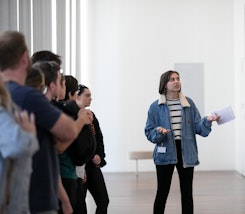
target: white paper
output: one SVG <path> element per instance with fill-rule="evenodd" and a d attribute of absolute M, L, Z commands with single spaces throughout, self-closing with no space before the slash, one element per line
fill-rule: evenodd
<path fill-rule="evenodd" d="M 212 112 L 212 116 L 216 115 L 215 114 L 215 113 L 221 116 L 219 120 L 217 120 L 217 124 L 220 125 L 228 122 L 235 119 L 235 116 L 231 106 L 229 106 L 231 105 L 227 106 Z"/>

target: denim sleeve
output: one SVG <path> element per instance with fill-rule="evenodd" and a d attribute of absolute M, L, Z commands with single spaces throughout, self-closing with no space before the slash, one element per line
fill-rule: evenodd
<path fill-rule="evenodd" d="M 158 133 L 157 128 L 159 125 L 160 127 L 160 119 L 158 117 L 158 110 L 154 104 L 154 102 L 152 106 L 151 104 L 148 114 L 145 129 L 145 135 L 149 141 L 155 144 L 161 143 L 166 135 L 165 135 Z"/>
<path fill-rule="evenodd" d="M 192 101 L 192 106 L 193 110 L 192 110 L 195 123 L 195 130 L 196 134 L 197 134 L 204 137 L 208 136 L 211 131 L 211 127 L 212 123 L 209 121 L 208 121 L 206 117 L 201 118 L 200 114 L 194 103 Z"/>
<path fill-rule="evenodd" d="M 206 117 L 203 117 L 200 121 L 197 126 L 198 127 L 197 130 L 198 132 L 196 133 L 204 137 L 208 136 L 211 131 L 212 122 L 211 124 L 210 120 L 209 122 Z"/>

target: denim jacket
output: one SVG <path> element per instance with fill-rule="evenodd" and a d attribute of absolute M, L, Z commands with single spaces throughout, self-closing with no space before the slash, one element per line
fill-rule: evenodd
<path fill-rule="evenodd" d="M 154 163 L 157 165 L 177 164 L 177 154 L 175 142 L 173 130 L 166 134 L 159 134 L 156 128 L 160 126 L 166 129 L 171 129 L 170 112 L 168 105 L 166 103 L 166 97 L 163 95 L 161 95 L 160 99 L 152 103 L 149 109 L 145 129 L 145 135 L 149 141 L 155 144 L 154 152 L 153 153 Z M 199 164 L 198 155 L 198 151 L 196 139 L 196 133 L 204 137 L 208 136 L 211 131 L 211 127 L 212 123 L 208 121 L 206 117 L 201 118 L 200 114 L 193 101 L 189 98 L 180 93 L 179 95 L 182 108 L 181 112 L 182 118 L 182 130 L 181 143 L 182 151 L 183 167 L 191 167 L 195 166 Z M 158 147 L 164 147 L 164 152 L 158 152 Z"/>

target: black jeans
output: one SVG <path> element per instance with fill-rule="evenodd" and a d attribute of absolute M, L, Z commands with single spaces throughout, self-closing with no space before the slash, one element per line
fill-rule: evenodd
<path fill-rule="evenodd" d="M 73 214 L 87 214 L 86 200 L 85 189 L 83 182 L 81 178 L 78 178 L 77 181 L 77 200 L 76 207 Z"/>
<path fill-rule="evenodd" d="M 65 189 L 70 201 L 71 205 L 73 209 L 73 214 L 87 214 L 87 210 L 85 196 L 85 188 L 82 182 L 82 180 L 81 178 L 75 179 L 66 179 L 62 178 L 62 183 Z M 63 214 L 63 212 L 61 208 L 61 203 L 59 200 L 60 207 L 59 214 Z"/>
<path fill-rule="evenodd" d="M 193 214 L 193 179 L 194 167 L 183 168 L 183 165 L 181 149 L 181 143 L 182 142 L 178 141 L 176 143 L 178 162 L 176 165 L 177 171 L 179 176 L 180 186 L 181 196 L 182 214 Z M 166 203 L 170 188 L 171 184 L 172 177 L 174 170 L 175 165 L 171 164 L 169 165 L 156 165 L 157 177 L 157 191 L 155 200 L 154 205 L 154 214 L 163 214 L 164 212 Z"/>
<path fill-rule="evenodd" d="M 65 190 L 69 198 L 71 205 L 74 211 L 76 204 L 77 200 L 76 195 L 77 184 L 77 180 L 75 179 L 68 179 L 62 178 L 62 183 Z M 59 200 L 60 207 L 59 214 L 63 214 L 63 212 L 61 207 L 61 203 Z"/>
<path fill-rule="evenodd" d="M 87 189 L 88 189 L 91 194 L 92 195 L 97 206 L 96 210 L 96 214 L 107 214 L 107 210 L 109 202 L 109 199 L 107 190 L 102 172 L 100 168 L 99 167 L 87 166 L 86 167 L 87 182 L 85 184 L 85 193 Z"/>

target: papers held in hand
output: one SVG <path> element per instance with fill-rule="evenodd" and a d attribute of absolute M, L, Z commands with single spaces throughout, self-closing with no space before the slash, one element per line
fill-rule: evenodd
<path fill-rule="evenodd" d="M 221 125 L 235 119 L 235 116 L 231 106 L 229 106 L 231 105 L 227 106 L 212 112 L 212 113 L 210 114 L 215 115 L 215 113 L 221 116 L 219 120 L 217 120 L 218 125 Z"/>

